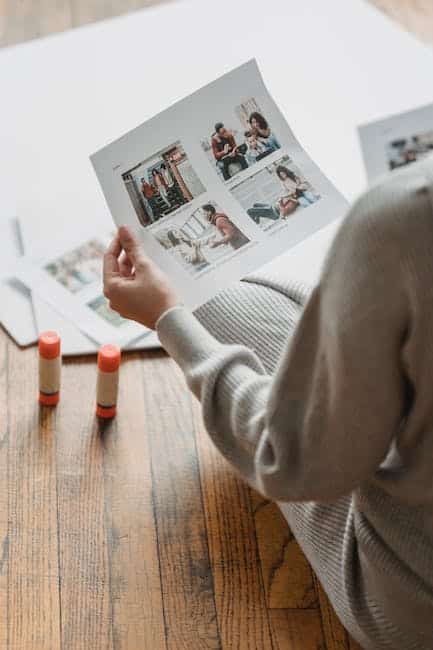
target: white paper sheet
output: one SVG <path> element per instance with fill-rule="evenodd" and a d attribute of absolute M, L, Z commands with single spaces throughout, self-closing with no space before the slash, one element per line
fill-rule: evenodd
<path fill-rule="evenodd" d="M 21 346 L 30 345 L 36 341 L 36 328 L 29 290 L 15 279 L 11 277 L 16 263 L 22 253 L 21 248 L 17 222 L 15 218 L 6 218 L 2 216 L 0 220 L 0 240 L 2 244 L 2 254 L 0 262 L 0 322 L 16 342 Z M 12 209 L 13 205 L 10 201 L 7 209 Z"/>
<path fill-rule="evenodd" d="M 304 151 L 265 88 L 255 61 L 250 61 L 213 82 L 117 140 L 92 156 L 92 161 L 114 219 L 118 225 L 126 223 L 137 232 L 146 251 L 170 277 L 186 304 L 195 309 L 223 288 L 254 270 L 344 214 L 348 203 Z"/>
<path fill-rule="evenodd" d="M 365 188 L 366 180 L 356 125 L 433 101 L 431 85 L 426 83 L 433 65 L 433 51 L 365 1 L 307 0 L 301 3 L 273 0 L 266 2 L 266 24 L 250 16 L 263 16 L 262 0 L 182 0 L 10 48 L 0 49 L 0 74 L 2 98 L 0 129 L 0 170 L 9 173 L 7 185 L 15 184 L 19 203 L 18 213 L 38 226 L 38 238 L 74 222 L 77 228 L 90 220 L 96 227 L 110 227 L 111 219 L 88 158 L 92 152 L 190 92 L 250 58 L 256 56 L 271 93 L 308 152 L 349 200 Z M 269 264 L 283 272 L 309 273 L 319 268 L 327 249 L 332 225 L 313 235 L 314 247 L 309 238 Z M 213 22 L 208 18 L 216 14 L 227 17 L 233 37 L 225 39 L 222 47 L 212 47 Z M 407 69 L 417 73 L 404 75 L 404 88 L 402 92 L 402 72 Z M 153 60 L 158 51 L 158 65 L 147 64 Z"/>
<path fill-rule="evenodd" d="M 60 312 L 34 293 L 33 297 L 33 306 L 38 332 L 51 329 L 56 331 L 60 334 L 62 342 L 62 356 L 75 356 L 96 353 L 100 346 L 87 336 L 71 321 L 63 317 Z M 32 250 L 37 259 L 43 255 L 45 247 L 45 239 L 38 236 L 38 228 L 30 221 L 20 219 L 19 224 L 24 251 Z M 148 333 L 125 347 L 125 349 L 132 350 L 154 349 L 160 347 L 159 339 L 155 333 Z"/>
<path fill-rule="evenodd" d="M 433 152 L 433 103 L 416 109 L 400 113 L 360 126 L 359 133 L 369 182 L 373 182 L 385 174 L 423 158 Z"/>

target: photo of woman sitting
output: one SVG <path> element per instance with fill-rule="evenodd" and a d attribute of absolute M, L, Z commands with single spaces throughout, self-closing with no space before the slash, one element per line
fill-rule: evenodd
<path fill-rule="evenodd" d="M 288 192 L 287 196 L 296 200 L 301 206 L 306 207 L 312 204 L 316 201 L 316 198 L 309 188 L 308 184 L 300 179 L 295 173 L 284 166 L 281 165 L 276 168 L 276 173 L 283 186 Z"/>
<path fill-rule="evenodd" d="M 246 210 L 250 218 L 258 225 L 260 225 L 260 220 L 264 219 L 272 221 L 277 221 L 281 219 L 286 219 L 296 211 L 300 207 L 306 208 L 316 202 L 318 198 L 313 192 L 311 186 L 306 180 L 283 164 L 279 164 L 275 167 L 271 167 L 267 168 L 268 174 L 271 170 L 276 175 L 282 186 L 275 201 L 271 202 L 256 202 Z"/>

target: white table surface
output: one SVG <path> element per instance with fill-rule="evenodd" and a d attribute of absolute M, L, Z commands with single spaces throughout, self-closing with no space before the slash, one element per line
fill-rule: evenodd
<path fill-rule="evenodd" d="M 356 128 L 358 124 L 433 101 L 433 89 L 429 81 L 433 63 L 433 52 L 362 0 L 301 0 L 236 0 L 181 0 L 132 14 L 0 51 L 1 118 L 0 123 L 0 181 L 17 195 L 16 211 L 34 224 L 35 236 L 29 253 L 39 258 L 51 239 L 72 232 L 82 220 L 107 225 L 111 219 L 87 156 L 97 149 L 228 70 L 255 56 L 267 85 L 305 149 L 348 199 L 352 199 L 365 188 L 366 182 Z M 284 255 L 284 266 L 309 281 L 314 281 L 337 225 L 331 225 Z"/>

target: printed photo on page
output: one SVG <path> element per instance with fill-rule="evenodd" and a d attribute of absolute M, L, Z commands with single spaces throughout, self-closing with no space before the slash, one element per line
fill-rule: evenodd
<path fill-rule="evenodd" d="M 102 291 L 102 266 L 104 253 L 113 235 L 111 231 L 75 244 L 72 248 L 60 249 L 48 258 L 37 263 L 24 259 L 22 265 L 17 270 L 17 277 L 66 318 L 74 322 L 81 330 L 97 343 L 114 342 L 122 345 L 143 335 L 144 329 L 141 325 L 124 319 L 111 309 Z"/>
<path fill-rule="evenodd" d="M 363 155 L 369 181 L 372 182 L 381 176 L 394 170 L 408 165 L 433 153 L 433 104 L 395 115 L 361 126 L 359 130 Z"/>
<path fill-rule="evenodd" d="M 116 225 L 128 224 L 139 235 L 146 253 L 169 275 L 187 305 L 195 309 L 228 285 L 240 279 L 344 214 L 348 204 L 302 148 L 266 88 L 255 61 L 250 61 L 199 90 L 95 153 L 91 159 Z"/>

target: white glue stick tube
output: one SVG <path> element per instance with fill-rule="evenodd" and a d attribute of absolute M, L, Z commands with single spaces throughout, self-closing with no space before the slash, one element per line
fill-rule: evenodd
<path fill-rule="evenodd" d="M 48 331 L 40 334 L 38 342 L 39 358 L 39 403 L 46 406 L 54 406 L 59 402 L 60 396 L 61 372 L 61 343 L 59 335 L 53 331 Z"/>

